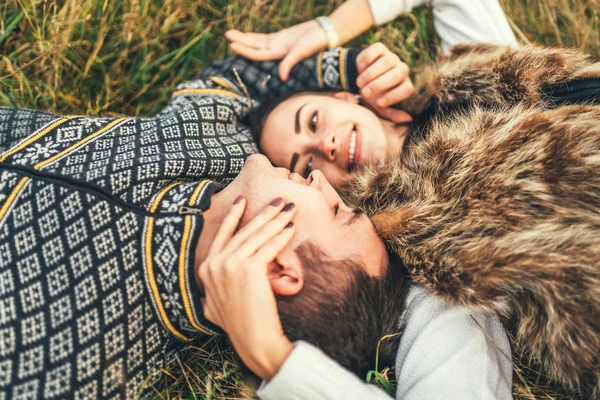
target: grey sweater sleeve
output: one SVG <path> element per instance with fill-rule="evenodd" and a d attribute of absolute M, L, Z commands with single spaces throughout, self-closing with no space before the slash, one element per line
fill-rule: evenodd
<path fill-rule="evenodd" d="M 263 382 L 257 393 L 260 399 L 265 400 L 359 400 L 373 399 L 390 400 L 390 396 L 376 386 L 365 383 L 326 355 L 322 351 L 308 343 L 301 341 L 295 342 L 295 348 L 285 362 L 275 377 L 269 382 Z"/>

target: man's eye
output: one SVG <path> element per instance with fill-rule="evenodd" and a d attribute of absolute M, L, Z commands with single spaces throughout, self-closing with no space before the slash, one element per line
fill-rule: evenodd
<path fill-rule="evenodd" d="M 316 132 L 318 120 L 318 115 L 316 111 L 312 114 L 312 116 L 309 123 L 309 127 L 312 132 Z"/>
<path fill-rule="evenodd" d="M 312 158 L 310 158 L 304 169 L 303 174 L 303 176 L 306 180 L 312 171 Z"/>

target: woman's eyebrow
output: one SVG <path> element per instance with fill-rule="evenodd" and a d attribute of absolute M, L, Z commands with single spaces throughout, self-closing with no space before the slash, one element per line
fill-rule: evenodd
<path fill-rule="evenodd" d="M 293 153 L 289 170 L 291 171 L 289 172 L 295 172 L 295 168 L 298 160 L 299 158 L 299 154 L 297 153 Z"/>
<path fill-rule="evenodd" d="M 296 134 L 299 134 L 300 132 L 300 115 L 301 111 L 307 103 L 304 103 L 297 111 L 295 117 L 295 130 Z"/>

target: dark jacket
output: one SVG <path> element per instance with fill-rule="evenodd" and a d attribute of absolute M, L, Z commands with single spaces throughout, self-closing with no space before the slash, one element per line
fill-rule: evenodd
<path fill-rule="evenodd" d="M 194 280 L 194 250 L 202 229 L 202 211 L 209 207 L 211 196 L 219 185 L 235 178 L 247 156 L 258 150 L 244 121 L 254 102 L 307 86 L 347 87 L 347 80 L 356 80 L 355 51 L 337 50 L 314 56 L 295 67 L 287 84 L 277 78 L 277 63 L 254 63 L 235 56 L 208 68 L 198 80 L 182 84 L 175 90 L 172 101 L 159 115 L 149 118 L 108 118 L 62 117 L 39 111 L 0 108 L 0 398 L 134 398 L 144 385 L 161 389 L 159 368 L 171 368 L 181 348 L 199 336 L 213 334 L 214 328 L 203 318 Z"/>

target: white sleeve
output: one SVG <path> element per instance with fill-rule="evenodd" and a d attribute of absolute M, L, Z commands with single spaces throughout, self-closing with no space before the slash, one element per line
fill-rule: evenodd
<path fill-rule="evenodd" d="M 433 400 L 463 400 L 512 399 L 512 367 L 510 347 L 506 334 L 497 316 L 487 312 L 471 310 L 465 307 L 454 306 L 434 297 L 429 291 L 414 287 L 411 291 L 407 300 L 407 310 L 403 318 L 405 326 L 397 356 L 396 371 L 398 385 L 396 398 L 406 400 L 428 399 Z"/>
<path fill-rule="evenodd" d="M 431 1 L 423 0 L 368 0 L 375 24 L 376 25 L 382 25 L 394 19 L 400 14 L 410 12 L 413 8 Z"/>
<path fill-rule="evenodd" d="M 295 342 L 295 347 L 278 372 L 269 382 L 263 382 L 257 392 L 260 399 L 265 400 L 368 400 L 391 400 L 390 396 L 375 386 L 365 383 L 314 346 L 302 341 Z"/>
<path fill-rule="evenodd" d="M 449 47 L 463 43 L 490 43 L 495 44 L 517 46 L 517 41 L 511 29 L 501 6 L 497 0 L 369 0 L 370 7 L 376 24 L 379 25 L 391 21 L 402 13 L 411 11 L 414 7 L 426 3 L 432 4 L 435 28 L 442 42 L 442 51 L 447 52 Z"/>

